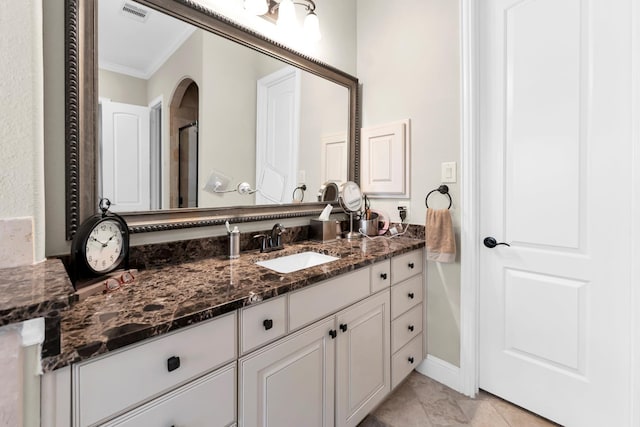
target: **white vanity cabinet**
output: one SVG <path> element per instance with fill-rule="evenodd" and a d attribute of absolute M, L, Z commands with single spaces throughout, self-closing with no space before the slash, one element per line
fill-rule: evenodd
<path fill-rule="evenodd" d="M 419 249 L 265 301 L 190 327 L 76 364 L 71 367 L 71 399 L 55 398 L 56 411 L 70 413 L 72 427 L 106 426 L 117 427 L 151 426 L 210 427 L 270 427 L 293 426 L 318 427 L 356 427 L 423 359 L 424 309 L 423 249 Z"/>
<path fill-rule="evenodd" d="M 233 313 L 130 347 L 74 365 L 72 371 L 72 393 L 73 423 L 74 427 L 81 427 L 98 425 L 141 404 L 163 396 L 168 392 L 221 366 L 235 361 L 237 357 L 237 316 Z M 221 381 L 212 380 L 200 388 L 227 388 L 226 393 L 233 395 L 235 389 L 223 386 Z M 171 407 L 164 398 L 162 402 L 166 408 Z M 161 424 L 172 425 L 168 418 Z M 184 396 L 186 389 L 176 396 Z M 176 404 L 176 408 L 182 408 L 183 404 Z M 166 411 L 156 413 L 169 415 Z M 226 421 L 221 427 L 229 425 Z"/>
<path fill-rule="evenodd" d="M 370 268 L 365 268 L 290 294 L 289 305 L 291 329 L 321 319 L 299 331 L 239 360 L 239 386 L 240 392 L 238 417 L 239 425 L 244 427 L 315 426 L 356 426 L 390 391 L 390 298 L 388 288 L 370 297 Z M 348 306 L 334 315 L 330 314 L 344 306 Z"/>
<path fill-rule="evenodd" d="M 391 316 L 392 320 L 391 327 L 392 331 L 391 389 L 395 388 L 424 358 L 424 332 L 425 315 L 423 302 L 425 285 L 423 271 L 424 261 L 422 248 L 391 259 Z"/>

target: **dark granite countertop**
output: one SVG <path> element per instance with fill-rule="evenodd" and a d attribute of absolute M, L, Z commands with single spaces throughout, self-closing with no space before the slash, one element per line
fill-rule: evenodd
<path fill-rule="evenodd" d="M 55 355 L 59 349 L 59 335 L 60 317 L 63 311 L 69 308 L 74 290 L 62 262 L 57 259 L 49 259 L 37 264 L 0 270 L 0 326 L 3 326 L 41 317 L 45 317 L 45 341 L 43 345 L 43 355 Z"/>
<path fill-rule="evenodd" d="M 134 282 L 105 295 L 94 295 L 74 304 L 74 309 L 64 312 L 61 324 L 61 354 L 43 359 L 43 370 L 50 371 L 77 362 L 235 310 L 239 308 L 295 290 L 415 249 L 424 247 L 424 240 L 404 237 L 389 239 L 359 239 L 355 241 L 339 240 L 326 243 L 304 242 L 289 245 L 282 251 L 262 254 L 256 251 L 242 253 L 240 259 L 232 260 L 221 257 L 158 267 L 140 271 Z M 255 264 L 254 262 L 305 251 L 319 252 L 339 257 L 337 261 L 287 274 L 280 274 Z"/>

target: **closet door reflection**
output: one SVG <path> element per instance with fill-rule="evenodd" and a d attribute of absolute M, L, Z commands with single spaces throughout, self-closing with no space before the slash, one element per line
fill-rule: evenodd
<path fill-rule="evenodd" d="M 179 129 L 179 208 L 197 207 L 198 179 L 198 125 L 196 121 Z"/>

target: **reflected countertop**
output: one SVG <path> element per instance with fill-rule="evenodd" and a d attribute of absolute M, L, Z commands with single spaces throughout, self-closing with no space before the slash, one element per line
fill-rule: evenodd
<path fill-rule="evenodd" d="M 43 359 L 43 370 L 49 371 L 102 354 L 212 318 L 252 304 L 308 286 L 424 246 L 424 240 L 404 237 L 386 239 L 337 240 L 325 243 L 313 242 L 302 242 L 288 245 L 284 250 L 262 254 L 256 251 L 242 253 L 239 259 L 234 260 L 218 257 L 158 267 L 140 271 L 133 282 L 107 294 L 94 295 L 74 304 L 73 309 L 63 313 L 61 324 L 61 354 Z M 339 260 L 287 274 L 279 274 L 254 262 L 306 251 L 319 252 L 338 257 Z"/>

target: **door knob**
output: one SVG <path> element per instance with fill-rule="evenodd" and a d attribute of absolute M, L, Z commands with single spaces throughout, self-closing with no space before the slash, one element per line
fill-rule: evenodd
<path fill-rule="evenodd" d="M 486 247 L 489 248 L 493 248 L 499 245 L 503 245 L 511 247 L 509 246 L 511 245 L 505 242 L 497 242 L 495 238 L 491 237 L 486 237 L 483 242 Z"/>

